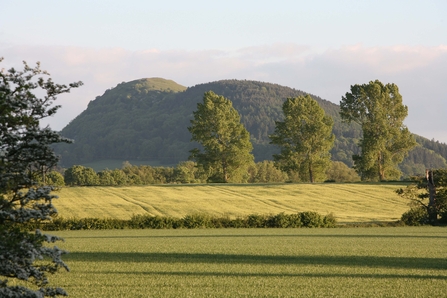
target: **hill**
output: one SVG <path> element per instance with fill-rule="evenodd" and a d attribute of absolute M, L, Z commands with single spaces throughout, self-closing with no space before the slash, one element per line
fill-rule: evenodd
<path fill-rule="evenodd" d="M 164 165 L 173 165 L 188 158 L 189 150 L 198 145 L 190 142 L 191 136 L 187 129 L 198 102 L 202 100 L 204 93 L 211 90 L 231 100 L 241 116 L 241 120 L 251 135 L 256 161 L 271 159 L 277 148 L 269 144 L 268 135 L 274 131 L 275 121 L 282 119 L 282 104 L 286 98 L 307 94 L 305 92 L 280 85 L 262 82 L 242 80 L 224 80 L 202 84 L 187 88 L 172 81 L 159 78 L 151 78 L 122 83 L 90 102 L 86 110 L 69 123 L 61 132 L 62 135 L 75 140 L 75 144 L 61 144 L 55 147 L 57 152 L 62 155 L 62 165 L 68 167 L 72 165 L 104 160 L 124 160 L 146 161 L 151 164 Z M 343 124 L 339 115 L 339 106 L 316 96 L 311 95 L 329 115 L 335 119 L 333 131 L 336 137 L 335 145 L 331 152 L 334 160 L 342 161 L 349 166 L 353 164 L 351 156 L 358 152 L 357 142 L 361 135 L 361 128 L 355 124 Z M 407 175 L 423 172 L 426 167 L 446 167 L 447 145 L 417 136 L 417 140 L 420 145 L 412 151 L 401 166 Z"/>

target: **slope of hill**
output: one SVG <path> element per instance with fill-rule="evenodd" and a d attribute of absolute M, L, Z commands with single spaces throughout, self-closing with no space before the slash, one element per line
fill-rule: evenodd
<path fill-rule="evenodd" d="M 282 104 L 286 98 L 307 94 L 302 91 L 270 83 L 242 80 L 225 80 L 202 84 L 187 88 L 172 81 L 156 78 L 151 78 L 122 83 L 90 102 L 87 109 L 72 121 L 61 131 L 61 135 L 75 140 L 75 144 L 63 144 L 56 146 L 56 151 L 62 155 L 62 165 L 68 167 L 72 165 L 107 159 L 134 160 L 150 160 L 158 164 L 171 165 L 187 159 L 191 149 L 198 145 L 190 142 L 191 136 L 187 129 L 197 104 L 201 101 L 204 93 L 211 90 L 231 100 L 241 116 L 242 122 L 250 133 L 254 147 L 254 154 L 257 161 L 271 159 L 277 148 L 269 144 L 268 135 L 274 131 L 275 121 L 282 119 Z M 339 115 L 339 106 L 316 96 L 311 95 L 334 120 L 335 148 L 331 151 L 334 160 L 339 160 L 352 167 L 352 154 L 358 153 L 357 141 L 361 136 L 361 128 L 355 124 L 343 124 Z M 426 167 L 438 167 L 446 165 L 447 145 L 434 142 L 421 137 L 416 137 L 420 144 L 404 163 L 401 168 L 409 175 Z"/>

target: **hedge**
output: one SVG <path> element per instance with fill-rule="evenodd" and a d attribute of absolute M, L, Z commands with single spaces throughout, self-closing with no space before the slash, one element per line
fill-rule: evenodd
<path fill-rule="evenodd" d="M 31 230 L 36 229 L 41 229 L 46 231 L 69 230 L 95 230 L 118 229 L 186 229 L 209 228 L 320 228 L 324 227 L 331 228 L 336 226 L 336 219 L 332 213 L 323 216 L 315 212 L 302 212 L 300 213 L 290 214 L 280 213 L 276 215 L 265 215 L 253 214 L 243 217 L 239 217 L 232 219 L 228 217 L 215 217 L 205 214 L 195 214 L 187 215 L 182 218 L 142 215 L 134 215 L 128 220 L 124 220 L 109 218 L 70 218 L 56 217 L 52 221 L 28 223 L 24 227 Z"/>

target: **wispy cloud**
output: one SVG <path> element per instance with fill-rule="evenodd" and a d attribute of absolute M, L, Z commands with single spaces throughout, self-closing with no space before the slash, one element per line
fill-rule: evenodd
<path fill-rule="evenodd" d="M 394 46 L 390 47 L 365 47 L 360 44 L 322 51 L 307 46 L 294 44 L 276 44 L 228 50 L 210 50 L 194 51 L 178 50 L 162 51 L 155 49 L 140 51 L 130 51 L 120 48 L 97 49 L 76 47 L 30 46 L 11 46 L 0 44 L 1 55 L 5 58 L 2 67 L 20 67 L 20 61 L 25 60 L 31 64 L 39 60 L 43 68 L 49 71 L 56 82 L 65 83 L 81 80 L 86 84 L 71 94 L 62 96 L 60 103 L 63 107 L 57 115 L 49 122 L 53 128 L 60 129 L 87 107 L 88 102 L 105 91 L 121 82 L 147 77 L 161 77 L 173 80 L 180 84 L 187 86 L 223 79 L 242 79 L 266 81 L 296 88 L 338 103 L 342 95 L 349 91 L 350 85 L 366 83 L 371 80 L 378 79 L 385 83 L 392 82 L 397 84 L 409 109 L 407 124 L 412 131 L 430 138 L 437 138 L 447 143 L 447 121 L 444 115 L 447 111 L 447 90 L 444 85 L 447 74 L 447 46 L 427 47 Z"/>

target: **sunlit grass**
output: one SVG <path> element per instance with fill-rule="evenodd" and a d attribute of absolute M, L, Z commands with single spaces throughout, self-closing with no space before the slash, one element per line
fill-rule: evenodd
<path fill-rule="evenodd" d="M 56 233 L 66 239 L 60 246 L 72 252 L 64 257 L 71 269 L 69 273 L 62 272 L 50 277 L 51 284 L 65 288 L 72 297 L 445 297 L 447 293 L 447 262 L 445 251 L 447 240 L 445 228 L 424 227 L 416 228 L 398 228 L 307 229 L 242 229 L 174 230 L 70 231 Z"/>
<path fill-rule="evenodd" d="M 189 214 L 204 213 L 214 216 L 226 216 L 235 217 L 253 214 L 263 214 L 294 213 L 306 211 L 314 211 L 323 215 L 333 213 L 339 222 L 358 222 L 391 221 L 398 220 L 403 213 L 408 210 L 407 201 L 399 197 L 394 191 L 403 185 L 387 184 L 326 184 L 296 184 L 224 185 L 220 184 L 210 185 L 166 185 L 119 187 L 82 187 L 64 188 L 57 193 L 61 198 L 54 203 L 62 217 L 90 217 L 128 219 L 133 215 L 142 214 L 177 217 L 181 218 Z"/>

